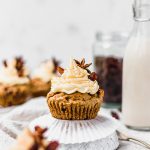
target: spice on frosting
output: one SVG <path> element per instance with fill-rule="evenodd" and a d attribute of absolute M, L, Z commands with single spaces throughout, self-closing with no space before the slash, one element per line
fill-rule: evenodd
<path fill-rule="evenodd" d="M 5 84 L 13 85 L 18 84 L 24 84 L 29 82 L 28 75 L 28 71 L 24 64 L 24 59 L 23 61 L 22 57 L 16 57 L 14 60 L 10 61 L 5 60 L 3 61 L 3 65 L 0 69 L 0 83 Z"/>
<path fill-rule="evenodd" d="M 64 69 L 61 67 L 57 67 L 57 71 L 62 75 L 64 73 Z"/>
<path fill-rule="evenodd" d="M 89 72 L 88 78 L 93 81 L 97 80 L 97 74 L 94 72 L 92 72 L 87 68 L 92 65 L 92 63 L 86 64 L 85 65 L 85 61 L 84 57 L 81 61 L 81 62 L 77 60 L 74 59 L 77 65 L 82 68 L 86 70 L 87 70 L 88 74 Z"/>
<path fill-rule="evenodd" d="M 59 66 L 60 62 L 61 61 L 59 61 L 55 58 L 53 56 L 52 61 L 54 65 L 54 68 L 53 73 L 56 73 L 57 71 L 57 67 Z"/>
<path fill-rule="evenodd" d="M 16 58 L 12 61 L 14 62 L 11 62 L 13 67 L 15 68 L 19 77 L 21 77 L 25 76 L 25 72 L 23 71 L 25 71 L 24 67 L 24 63 L 25 63 L 22 57 L 14 57 Z M 3 60 L 3 65 L 6 69 L 7 68 L 11 65 L 6 61 L 8 60 Z"/>
<path fill-rule="evenodd" d="M 24 76 L 24 61 L 22 57 L 16 57 L 15 60 L 15 67 L 18 73 L 19 78 L 20 77 Z"/>
<path fill-rule="evenodd" d="M 75 59 L 74 59 L 77 65 L 82 68 L 87 70 L 89 72 L 91 71 L 87 68 L 93 63 L 87 64 L 85 64 L 85 60 L 84 57 L 81 61 L 81 62 Z"/>
<path fill-rule="evenodd" d="M 70 67 L 66 69 L 60 74 L 63 74 L 59 77 L 54 77 L 52 80 L 51 92 L 64 92 L 68 94 L 70 94 L 76 92 L 87 93 L 94 94 L 99 90 L 99 86 L 96 80 L 96 74 L 93 72 L 92 74 L 91 71 L 87 68 L 92 64 L 85 64 L 85 60 L 84 59 L 80 62 L 76 60 L 71 60 L 70 65 Z"/>

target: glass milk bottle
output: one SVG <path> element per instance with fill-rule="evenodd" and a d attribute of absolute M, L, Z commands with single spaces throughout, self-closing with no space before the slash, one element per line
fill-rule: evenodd
<path fill-rule="evenodd" d="M 135 129 L 144 130 L 149 130 L 150 128 L 150 0 L 135 0 L 134 3 L 133 8 L 135 24 L 134 23 L 134 28 L 127 46 L 125 53 L 123 65 L 123 107 L 122 105 L 123 113 L 123 120 L 125 124 L 126 125 L 131 128 Z"/>

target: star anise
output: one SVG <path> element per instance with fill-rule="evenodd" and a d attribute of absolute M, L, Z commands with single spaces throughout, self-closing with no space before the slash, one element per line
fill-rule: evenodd
<path fill-rule="evenodd" d="M 35 126 L 35 132 L 36 136 L 37 136 L 42 139 L 44 138 L 43 135 L 47 130 L 47 128 L 42 128 L 39 126 Z"/>
<path fill-rule="evenodd" d="M 82 68 L 86 70 L 87 70 L 87 71 L 89 74 L 88 78 L 93 81 L 97 80 L 97 74 L 95 72 L 91 72 L 88 68 L 92 63 L 88 64 L 85 64 L 85 59 L 83 58 L 81 62 L 77 60 L 74 59 L 77 65 Z"/>
<path fill-rule="evenodd" d="M 53 56 L 52 60 L 54 65 L 54 69 L 53 73 L 56 73 L 57 71 L 57 67 L 59 66 L 60 62 L 61 61 L 59 61 L 55 58 Z"/>
<path fill-rule="evenodd" d="M 85 60 L 84 57 L 81 61 L 81 62 L 75 59 L 74 59 L 77 65 L 80 67 L 89 71 L 87 68 L 93 63 L 87 64 L 85 64 Z"/>
<path fill-rule="evenodd" d="M 18 73 L 18 76 L 21 77 L 23 76 L 24 72 L 24 61 L 22 57 L 16 57 L 15 60 L 16 62 L 15 67 Z"/>
<path fill-rule="evenodd" d="M 8 66 L 7 61 L 8 60 L 3 60 L 3 64 L 5 68 L 6 67 Z"/>
<path fill-rule="evenodd" d="M 35 126 L 35 132 L 33 132 L 34 143 L 31 147 L 30 150 L 38 150 L 40 146 L 41 148 L 41 146 L 44 147 L 43 142 L 42 142 L 45 137 L 43 135 L 47 130 L 47 128 L 42 128 L 39 126 Z"/>
<path fill-rule="evenodd" d="M 47 131 L 47 128 L 41 128 L 40 126 L 36 126 L 35 128 L 35 132 L 33 133 L 33 137 L 35 141 L 34 142 L 34 143 L 30 149 L 31 150 L 40 150 L 38 149 L 42 147 L 44 150 L 56 150 L 59 145 L 60 144 L 56 141 L 53 141 L 49 142 L 46 146 L 43 141 L 45 138 L 43 134 Z"/>

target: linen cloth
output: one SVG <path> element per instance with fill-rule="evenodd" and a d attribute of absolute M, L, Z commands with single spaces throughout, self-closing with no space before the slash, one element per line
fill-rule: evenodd
<path fill-rule="evenodd" d="M 34 98 L 23 104 L 19 106 L 15 106 L 7 108 L 0 108 L 0 150 L 6 150 L 15 142 L 15 138 L 22 132 L 23 128 L 28 127 L 31 121 L 38 117 L 43 115 L 49 113 L 49 110 L 46 102 L 46 98 L 42 97 L 38 97 L 40 98 Z M 150 142 L 150 132 L 142 132 L 130 130 L 128 129 L 122 124 L 118 121 L 119 125 L 119 129 L 127 134 L 132 136 L 137 137 L 148 142 Z M 136 144 L 134 144 L 130 142 L 124 142 L 120 141 L 120 146 L 119 144 L 118 150 L 146 150 L 146 148 L 144 148 Z M 77 149 L 82 150 L 92 150 L 92 146 L 96 146 L 96 140 L 93 144 L 93 142 L 90 144 L 76 144 L 72 146 L 70 145 L 64 149 L 68 150 L 72 148 L 72 149 L 77 150 Z M 107 110 L 103 108 L 102 109 L 103 113 L 110 115 L 110 112 Z M 104 148 L 104 150 L 109 150 L 108 148 Z"/>

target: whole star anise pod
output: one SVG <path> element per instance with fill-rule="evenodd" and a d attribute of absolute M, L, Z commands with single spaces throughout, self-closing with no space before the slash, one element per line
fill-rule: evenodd
<path fill-rule="evenodd" d="M 81 61 L 81 62 L 75 59 L 74 59 L 77 65 L 82 68 L 87 70 L 89 73 L 89 70 L 87 68 L 93 63 L 85 64 L 85 60 L 84 57 Z"/>
<path fill-rule="evenodd" d="M 45 139 L 44 135 L 43 135 L 47 130 L 47 128 L 42 128 L 39 126 L 35 126 L 35 131 L 33 133 L 34 143 L 31 147 L 30 150 L 39 150 L 39 149 L 41 146 L 44 147 L 43 143 L 43 139 Z"/>
<path fill-rule="evenodd" d="M 22 57 L 16 57 L 15 60 L 16 62 L 15 67 L 18 73 L 18 76 L 21 77 L 23 76 L 24 72 L 24 61 Z"/>
<path fill-rule="evenodd" d="M 56 150 L 59 145 L 60 144 L 56 141 L 52 141 L 45 145 L 45 143 L 43 141 L 45 138 L 43 134 L 47 131 L 47 128 L 41 128 L 40 126 L 36 126 L 35 128 L 35 132 L 33 133 L 33 137 L 35 141 L 34 142 L 34 143 L 30 149 L 31 150 L 39 150 L 39 148 L 43 148 L 45 150 Z"/>
<path fill-rule="evenodd" d="M 35 126 L 35 132 L 36 136 L 37 136 L 42 139 L 44 138 L 43 135 L 47 130 L 47 128 L 42 128 L 39 126 Z"/>
<path fill-rule="evenodd" d="M 85 60 L 84 57 L 81 61 L 81 62 L 77 60 L 74 59 L 77 65 L 82 68 L 86 70 L 87 70 L 88 74 L 89 72 L 88 78 L 93 81 L 97 80 L 97 74 L 95 72 L 91 72 L 88 68 L 92 63 L 88 64 L 85 64 Z"/>

